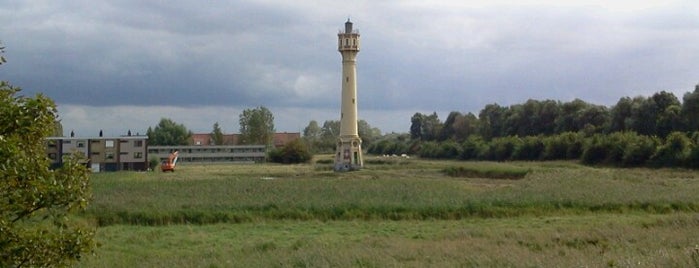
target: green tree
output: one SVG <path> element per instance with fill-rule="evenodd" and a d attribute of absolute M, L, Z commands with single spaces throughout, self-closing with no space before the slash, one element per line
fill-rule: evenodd
<path fill-rule="evenodd" d="M 63 127 L 60 121 L 61 120 L 55 120 L 54 125 L 54 130 L 51 135 L 55 137 L 59 137 L 63 136 Z"/>
<path fill-rule="evenodd" d="M 263 106 L 252 109 L 247 109 L 242 112 L 239 117 L 240 131 L 240 139 L 239 143 L 248 145 L 252 144 L 263 145 L 270 145 L 272 141 L 275 132 L 274 123 L 274 117 L 271 111 Z"/>
<path fill-rule="evenodd" d="M 185 145 L 189 144 L 189 140 L 192 136 L 192 132 L 187 130 L 187 128 L 182 124 L 178 124 L 170 119 L 166 118 L 161 118 L 159 124 L 154 128 L 149 127 L 147 131 L 147 135 L 149 140 L 149 145 Z"/>
<path fill-rule="evenodd" d="M 429 115 L 424 115 L 420 113 L 416 113 L 411 119 L 411 123 L 410 132 L 412 139 L 417 139 L 427 141 L 432 141 L 437 140 L 442 130 L 443 125 L 439 119 L 437 113 L 433 111 L 433 114 Z"/>
<path fill-rule="evenodd" d="M 218 122 L 217 122 L 215 123 L 214 123 L 212 131 L 210 134 L 213 145 L 223 145 L 224 141 L 223 140 L 223 133 L 220 127 Z"/>
<path fill-rule="evenodd" d="M 308 126 L 304 128 L 303 133 L 304 138 L 311 141 L 317 141 L 321 136 L 321 129 L 317 121 L 313 120 L 311 120 L 308 125 Z"/>
<path fill-rule="evenodd" d="M 362 140 L 362 145 L 364 148 L 368 148 L 373 142 L 381 136 L 381 132 L 380 129 L 371 126 L 367 121 L 363 120 L 358 120 L 358 134 Z"/>
<path fill-rule="evenodd" d="M 316 152 L 334 152 L 337 140 L 340 130 L 340 121 L 336 120 L 325 120 L 323 125 L 320 129 L 319 139 L 317 144 L 315 148 Z"/>
<path fill-rule="evenodd" d="M 455 134 L 454 124 L 455 124 L 457 120 L 463 116 L 460 112 L 455 111 L 451 111 L 445 120 L 442 127 L 438 137 L 439 141 L 443 141 L 453 139 Z"/>
<path fill-rule="evenodd" d="M 505 127 L 504 123 L 505 121 L 505 117 L 509 110 L 507 107 L 503 107 L 497 104 L 488 104 L 480 111 L 479 116 L 479 124 L 480 134 L 485 140 L 489 140 L 496 137 L 500 137 L 504 136 Z"/>
<path fill-rule="evenodd" d="M 303 138 L 306 143 L 308 146 L 310 151 L 314 152 L 317 150 L 320 143 L 322 130 L 321 129 L 317 121 L 313 120 L 311 120 L 308 125 L 308 126 L 304 128 L 303 133 Z"/>
<path fill-rule="evenodd" d="M 422 131 L 425 118 L 424 114 L 419 113 L 415 113 L 411 118 L 410 134 L 412 139 L 417 140 L 423 139 L 422 135 Z"/>
<path fill-rule="evenodd" d="M 44 138 L 54 133 L 57 114 L 54 101 L 40 94 L 33 98 L 15 96 L 21 89 L 13 87 L 8 82 L 0 82 L 0 152 L 0 219 L 0 267 L 40 267 L 67 266 L 92 250 L 94 231 L 91 227 L 76 222 L 67 215 L 85 208 L 91 196 L 87 170 L 75 157 L 66 157 L 61 168 L 54 170 L 49 170 L 49 162 L 45 156 Z"/>
<path fill-rule="evenodd" d="M 681 109 L 681 117 L 683 121 L 686 131 L 699 131 L 699 113 L 699 85 L 696 85 L 694 92 L 690 93 L 686 93 L 683 97 L 683 101 Z"/>
<path fill-rule="evenodd" d="M 456 118 L 454 122 L 451 126 L 453 130 L 453 139 L 459 142 L 465 141 L 467 139 L 472 135 L 478 134 L 478 130 L 479 122 L 475 115 L 472 113 L 467 114 Z"/>

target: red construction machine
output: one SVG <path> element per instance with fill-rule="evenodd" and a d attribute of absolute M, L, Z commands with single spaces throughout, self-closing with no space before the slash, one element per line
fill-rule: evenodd
<path fill-rule="evenodd" d="M 178 151 L 173 151 L 175 152 L 170 153 L 167 160 L 163 160 L 161 163 L 161 168 L 162 172 L 166 172 L 169 171 L 174 172 L 175 167 L 178 159 Z"/>

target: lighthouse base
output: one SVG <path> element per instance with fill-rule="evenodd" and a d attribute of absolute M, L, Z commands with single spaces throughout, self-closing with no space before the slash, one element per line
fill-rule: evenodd
<path fill-rule="evenodd" d="M 338 139 L 335 156 L 334 169 L 336 172 L 340 172 L 360 170 L 363 166 L 363 161 L 361 145 L 362 141 L 358 136 L 351 136 L 349 137 L 341 137 Z"/>

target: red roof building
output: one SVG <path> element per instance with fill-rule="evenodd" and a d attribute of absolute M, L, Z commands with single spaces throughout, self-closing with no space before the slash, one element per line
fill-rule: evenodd
<path fill-rule="evenodd" d="M 198 146 L 221 145 L 239 145 L 239 140 L 240 134 L 223 134 L 223 144 L 213 144 L 213 140 L 210 133 L 194 133 L 190 139 L 190 145 Z M 289 133 L 286 132 L 282 133 L 274 133 L 273 138 L 272 144 L 278 148 L 283 146 L 292 141 L 300 138 L 301 136 L 299 132 L 295 132 Z"/>

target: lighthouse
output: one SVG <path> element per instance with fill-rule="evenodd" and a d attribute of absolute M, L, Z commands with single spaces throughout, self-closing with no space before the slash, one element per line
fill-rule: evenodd
<path fill-rule="evenodd" d="M 338 32 L 338 50 L 342 57 L 342 83 L 341 102 L 340 125 L 340 132 L 337 143 L 334 165 L 334 171 L 347 171 L 358 170 L 362 168 L 363 164 L 361 144 L 362 142 L 358 134 L 357 119 L 357 92 L 356 69 L 356 57 L 359 51 L 360 45 L 360 34 L 355 30 L 353 30 L 353 23 L 348 19 L 345 25 L 344 31 Z"/>

